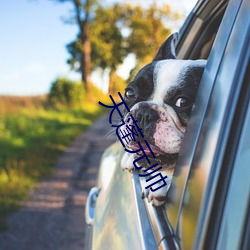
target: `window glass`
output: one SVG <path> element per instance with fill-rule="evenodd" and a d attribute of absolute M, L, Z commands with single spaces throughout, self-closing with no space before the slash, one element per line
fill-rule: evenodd
<path fill-rule="evenodd" d="M 250 158 L 250 102 L 248 105 L 248 111 L 245 120 L 241 135 L 235 160 L 234 167 L 231 178 L 226 201 L 225 207 L 223 213 L 223 217 L 221 225 L 219 238 L 218 243 L 218 249 L 239 249 L 241 241 L 241 236 L 244 235 L 244 227 L 248 210 L 248 205 L 250 194 L 250 170 L 249 166 Z"/>

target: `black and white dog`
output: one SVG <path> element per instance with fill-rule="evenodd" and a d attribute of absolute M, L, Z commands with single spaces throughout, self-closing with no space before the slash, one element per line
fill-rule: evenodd
<path fill-rule="evenodd" d="M 174 33 L 163 43 L 153 61 L 140 70 L 133 80 L 130 82 L 125 90 L 124 98 L 133 116 L 142 130 L 144 137 L 149 144 L 156 158 L 151 157 L 142 140 L 142 145 L 151 162 L 151 166 L 156 163 L 163 167 L 160 171 L 164 172 L 163 174 L 168 176 L 170 183 L 176 163 L 181 144 L 185 131 L 196 93 L 206 62 L 205 60 L 180 60 L 176 59 L 175 46 L 178 39 L 178 34 Z M 153 192 L 144 191 L 142 197 L 148 197 L 148 200 L 157 206 L 164 203 L 170 185 L 168 185 Z M 141 155 L 135 154 L 125 153 L 122 160 L 122 168 L 130 171 L 134 169 L 133 161 Z M 133 141 L 127 146 L 134 150 L 138 149 L 138 144 L 134 144 Z M 150 167 L 146 160 L 142 165 L 146 168 Z"/>

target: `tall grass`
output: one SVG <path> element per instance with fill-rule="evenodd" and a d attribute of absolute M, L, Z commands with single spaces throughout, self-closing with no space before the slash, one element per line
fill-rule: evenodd
<path fill-rule="evenodd" d="M 102 111 L 98 104 L 93 104 L 85 103 L 84 108 L 72 109 L 63 108 L 59 109 L 45 108 L 45 97 L 32 98 L 28 97 L 24 98 L 8 97 L 0 97 L 0 229 L 5 228 L 4 219 L 7 214 L 19 207 L 21 201 L 27 198 L 29 189 L 32 188 L 40 177 L 49 174 L 59 155 L 72 140 L 89 126 L 93 121 Z"/>

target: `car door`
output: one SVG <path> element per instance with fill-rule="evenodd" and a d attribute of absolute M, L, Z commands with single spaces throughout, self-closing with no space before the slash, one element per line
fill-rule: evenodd
<path fill-rule="evenodd" d="M 185 144 L 182 150 L 179 166 L 176 172 L 176 189 L 178 194 L 175 203 L 171 202 L 167 204 L 166 208 L 158 207 L 160 208 L 152 207 L 146 200 L 142 201 L 140 197 L 141 191 L 141 184 L 136 172 L 132 174 L 124 173 L 120 170 L 120 161 L 123 150 L 118 144 L 111 146 L 104 154 L 101 162 L 97 188 L 95 192 L 98 196 L 96 201 L 88 203 L 96 206 L 94 220 L 90 223 L 93 230 L 92 240 L 92 249 L 99 249 L 177 249 L 182 245 L 186 250 L 186 240 L 183 241 L 183 235 L 191 240 L 193 245 L 195 239 L 196 231 L 192 229 L 190 234 L 184 232 L 181 224 L 185 219 L 181 214 L 184 203 L 183 198 L 186 194 L 187 184 L 192 161 L 195 151 L 199 134 L 204 118 L 199 117 L 195 111 L 188 130 L 189 135 L 185 141 L 187 146 L 191 141 L 193 146 L 188 148 L 192 151 L 185 151 Z M 216 35 L 228 1 L 210 0 L 212 1 L 200 1 L 189 17 L 186 24 L 181 32 L 181 38 L 178 47 L 178 57 L 186 59 L 191 58 L 195 59 L 200 58 L 207 58 L 214 41 Z M 199 107 L 203 108 L 207 107 L 209 98 L 209 92 L 204 91 L 203 86 L 199 93 L 200 102 L 205 101 L 202 105 L 197 101 Z M 211 54 L 209 60 L 216 55 L 220 58 L 224 52 L 224 47 L 227 42 L 226 38 L 221 42 L 217 42 L 218 50 L 215 54 Z M 215 77 L 220 61 L 213 60 L 212 71 Z M 191 218 L 197 219 L 198 210 L 191 213 Z M 233 22 L 238 10 L 236 5 L 232 17 Z M 229 30 L 221 34 L 221 37 L 232 32 Z M 207 85 L 209 91 L 211 92 L 213 86 Z M 194 124 L 198 127 L 193 129 Z M 187 228 L 189 232 L 191 228 Z"/>
<path fill-rule="evenodd" d="M 249 249 L 249 226 L 246 221 L 249 221 L 249 178 L 240 178 L 244 173 L 249 175 L 249 170 L 246 171 L 244 166 L 249 158 L 249 145 L 245 142 L 248 134 L 249 84 L 249 74 L 250 8 L 250 4 L 248 0 L 238 1 L 230 1 L 215 39 L 201 83 L 182 147 L 181 153 L 175 174 L 174 182 L 170 191 L 171 203 L 168 204 L 166 213 L 173 230 L 173 237 L 182 249 L 244 249 Z M 245 161 L 240 160 L 243 156 Z"/>
<path fill-rule="evenodd" d="M 92 249 L 116 249 L 123 250 L 129 249 L 133 250 L 144 249 L 157 249 L 157 244 L 147 214 L 144 203 L 141 201 L 140 194 L 141 192 L 137 175 L 128 173 L 122 171 L 120 166 L 121 158 L 124 152 L 123 148 L 118 141 L 105 151 L 101 162 L 97 187 L 100 189 L 96 203 L 96 209 L 93 226 L 93 236 Z"/>

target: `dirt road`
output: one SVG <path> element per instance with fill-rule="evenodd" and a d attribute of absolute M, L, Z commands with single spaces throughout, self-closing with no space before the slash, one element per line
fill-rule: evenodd
<path fill-rule="evenodd" d="M 9 216 L 7 221 L 9 230 L 5 232 L 0 232 L 0 249 L 9 250 L 72 250 L 84 249 L 84 210 L 88 192 L 91 187 L 95 185 L 99 161 L 103 150 L 116 140 L 114 136 L 106 136 L 110 130 L 110 126 L 108 122 L 108 116 L 106 115 L 98 119 L 85 133 L 81 135 L 72 143 L 59 160 L 55 167 L 53 176 L 42 180 L 39 184 L 36 190 L 31 191 L 30 201 L 24 203 L 21 210 Z"/>

